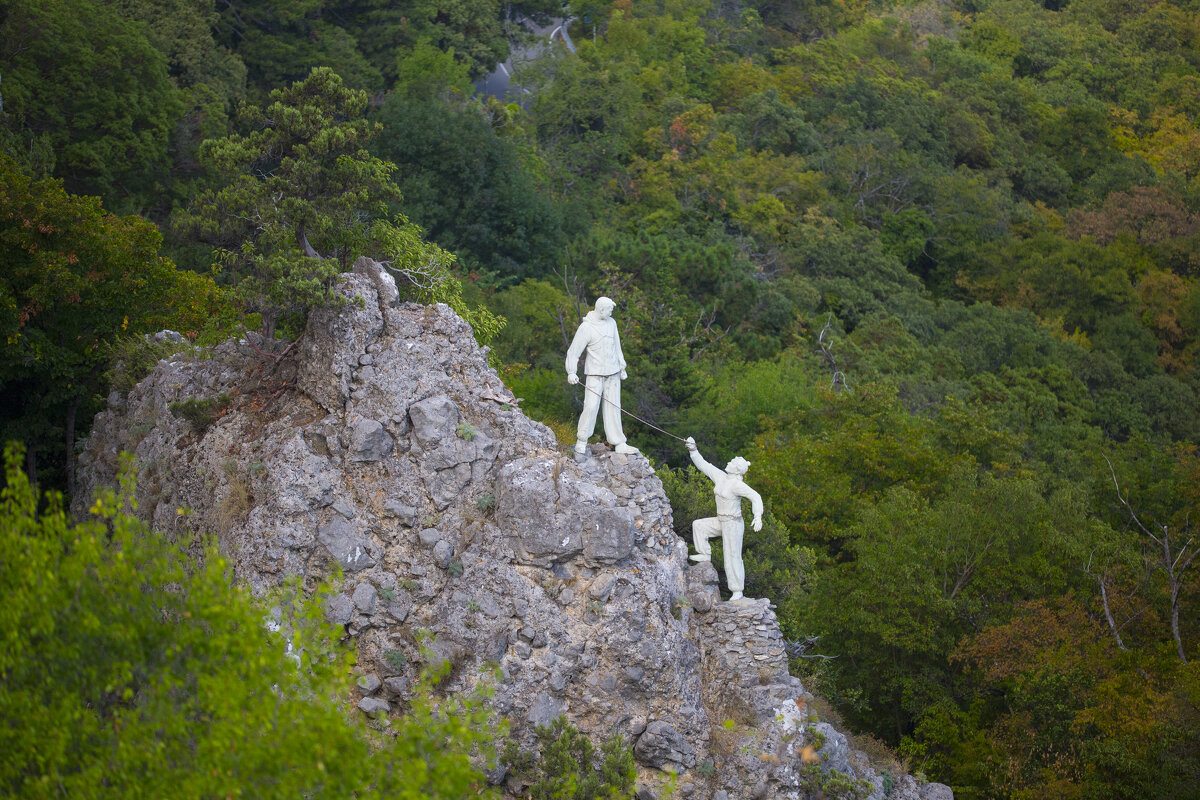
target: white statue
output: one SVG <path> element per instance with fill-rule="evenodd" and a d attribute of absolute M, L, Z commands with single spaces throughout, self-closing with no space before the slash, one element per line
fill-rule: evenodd
<path fill-rule="evenodd" d="M 742 600 L 745 575 L 742 554 L 744 523 L 741 507 L 741 498 L 750 499 L 753 513 L 752 527 L 756 532 L 761 530 L 763 508 L 762 497 L 744 482 L 743 478 L 751 463 L 737 456 L 727 464 L 724 471 L 708 463 L 700 454 L 693 438 L 688 436 L 686 443 L 692 463 L 714 483 L 717 517 L 694 520 L 693 537 L 697 554 L 690 556 L 693 561 L 711 561 L 711 548 L 708 540 L 720 535 L 722 539 L 724 564 L 727 583 L 732 593 L 731 601 Z"/>
<path fill-rule="evenodd" d="M 566 368 L 568 384 L 579 384 L 577 371 L 580 357 L 586 353 L 584 406 L 578 422 L 575 452 L 580 455 L 585 454 L 587 441 L 594 431 L 598 410 L 603 400 L 603 425 L 606 438 L 618 453 L 628 454 L 637 453 L 637 449 L 627 444 L 622 431 L 620 381 L 627 377 L 617 326 L 611 316 L 615 303 L 609 297 L 601 297 L 596 301 L 594 310 L 589 312 L 579 326 L 566 355 Z"/>

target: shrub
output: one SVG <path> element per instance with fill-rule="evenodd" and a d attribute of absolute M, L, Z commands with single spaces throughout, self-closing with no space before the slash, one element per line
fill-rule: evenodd
<path fill-rule="evenodd" d="M 188 422 L 194 430 L 199 432 L 204 430 L 216 420 L 231 402 L 230 394 L 224 393 L 218 397 L 202 398 L 187 398 L 186 400 L 173 402 L 168 405 L 168 410 L 176 416 Z"/>
<path fill-rule="evenodd" d="M 228 565 L 211 545 L 200 563 L 127 512 L 134 491 L 131 459 L 125 458 L 120 491 L 99 494 L 86 521 L 73 525 L 56 495 L 47 498 L 41 514 L 35 492 L 19 468 L 21 449 L 11 445 L 5 454 L 7 484 L 0 494 L 0 657 L 0 797 L 39 798 L 52 796 L 177 798 L 243 796 L 261 798 L 475 798 L 487 792 L 485 777 L 472 765 L 472 754 L 490 749 L 489 718 L 478 699 L 433 701 L 423 680 L 406 716 L 391 720 L 392 737 L 370 731 L 359 718 L 347 719 L 344 704 L 350 693 L 350 655 L 340 644 L 339 632 L 323 621 L 319 603 L 306 602 L 298 585 L 288 586 L 270 600 L 272 624 L 265 626 L 266 609 L 247 589 L 230 586 Z"/>
<path fill-rule="evenodd" d="M 605 741 L 598 751 L 588 738 L 561 715 L 548 725 L 537 727 L 538 753 L 523 752 L 513 741 L 508 742 L 501 760 L 513 773 L 530 781 L 530 797 L 534 800 L 614 800 L 631 796 L 636 776 L 632 747 L 622 736 L 615 736 Z"/>

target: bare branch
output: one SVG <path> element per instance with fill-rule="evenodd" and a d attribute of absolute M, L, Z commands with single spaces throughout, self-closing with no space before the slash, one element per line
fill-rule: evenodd
<path fill-rule="evenodd" d="M 1094 574 L 1091 570 L 1091 566 L 1094 550 L 1089 555 L 1088 561 L 1084 569 L 1085 573 L 1096 580 L 1099 586 L 1101 594 L 1103 608 L 1106 620 L 1111 632 L 1114 636 L 1120 650 L 1125 651 L 1126 648 L 1120 636 L 1119 631 L 1111 612 L 1108 597 L 1106 583 L 1106 577 L 1103 573 L 1099 574 Z"/>
<path fill-rule="evenodd" d="M 819 641 L 819 636 L 809 636 L 802 639 L 792 640 L 784 639 L 784 649 L 788 656 L 794 658 L 815 658 L 829 660 L 835 659 L 839 656 L 832 656 L 808 652 Z"/>
<path fill-rule="evenodd" d="M 1155 535 L 1140 519 L 1126 498 L 1121 492 L 1112 463 L 1105 457 L 1112 476 L 1115 489 L 1119 500 L 1129 513 L 1131 518 L 1140 530 L 1156 544 L 1160 553 L 1157 566 L 1166 573 L 1171 602 L 1171 616 L 1170 625 L 1178 656 L 1182 663 L 1188 663 L 1179 628 L 1179 597 L 1183 584 L 1182 577 L 1183 573 L 1191 563 L 1198 551 L 1194 550 L 1185 558 L 1183 557 L 1193 541 L 1190 537 L 1177 554 L 1172 557 L 1172 544 L 1169 527 L 1165 524 L 1154 523 L 1161 531 L 1161 536 Z M 1190 519 L 1185 517 L 1185 534 L 1190 525 Z"/>
<path fill-rule="evenodd" d="M 845 374 L 839 368 L 835 357 L 832 351 L 832 346 L 825 343 L 825 336 L 832 324 L 832 313 L 830 313 L 825 324 L 818 337 L 818 345 L 822 355 L 830 365 L 832 372 L 830 387 L 831 391 L 848 391 L 848 387 Z"/>

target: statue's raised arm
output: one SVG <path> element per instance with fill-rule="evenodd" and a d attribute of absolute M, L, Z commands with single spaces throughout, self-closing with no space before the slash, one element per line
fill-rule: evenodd
<path fill-rule="evenodd" d="M 692 463 L 714 483 L 717 516 L 696 520 L 693 524 L 693 543 L 698 553 L 690 557 L 696 561 L 711 561 L 710 539 L 719 535 L 722 539 L 724 563 L 727 583 L 732 593 L 731 601 L 742 600 L 745 579 L 742 557 L 742 546 L 745 528 L 741 508 L 741 498 L 750 499 L 753 515 L 753 530 L 760 531 L 762 527 L 763 504 L 761 496 L 743 481 L 751 463 L 740 457 L 735 457 L 722 470 L 708 463 L 700 454 L 693 438 L 689 436 L 686 442 Z"/>
<path fill-rule="evenodd" d="M 696 443 L 692 437 L 688 437 L 686 441 L 692 463 L 705 475 L 715 483 L 725 477 L 725 473 L 708 462 L 703 457 L 699 452 Z"/>

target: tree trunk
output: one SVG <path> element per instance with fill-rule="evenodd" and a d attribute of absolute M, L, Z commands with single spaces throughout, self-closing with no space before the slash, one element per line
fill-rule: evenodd
<path fill-rule="evenodd" d="M 1172 607 L 1171 626 L 1173 637 L 1177 646 L 1177 650 L 1179 658 L 1182 663 L 1187 664 L 1187 660 L 1179 631 L 1179 608 L 1178 597 L 1179 589 L 1177 581 L 1172 581 Z"/>
<path fill-rule="evenodd" d="M 73 500 L 75 493 L 75 471 L 74 450 L 75 426 L 77 413 L 80 402 L 80 396 L 75 396 L 71 400 L 67 411 L 65 425 L 65 444 L 66 450 L 65 454 L 67 497 Z"/>
<path fill-rule="evenodd" d="M 265 311 L 261 313 L 262 323 L 262 334 L 268 342 L 273 342 L 275 338 L 275 332 L 277 317 L 276 311 Z"/>

